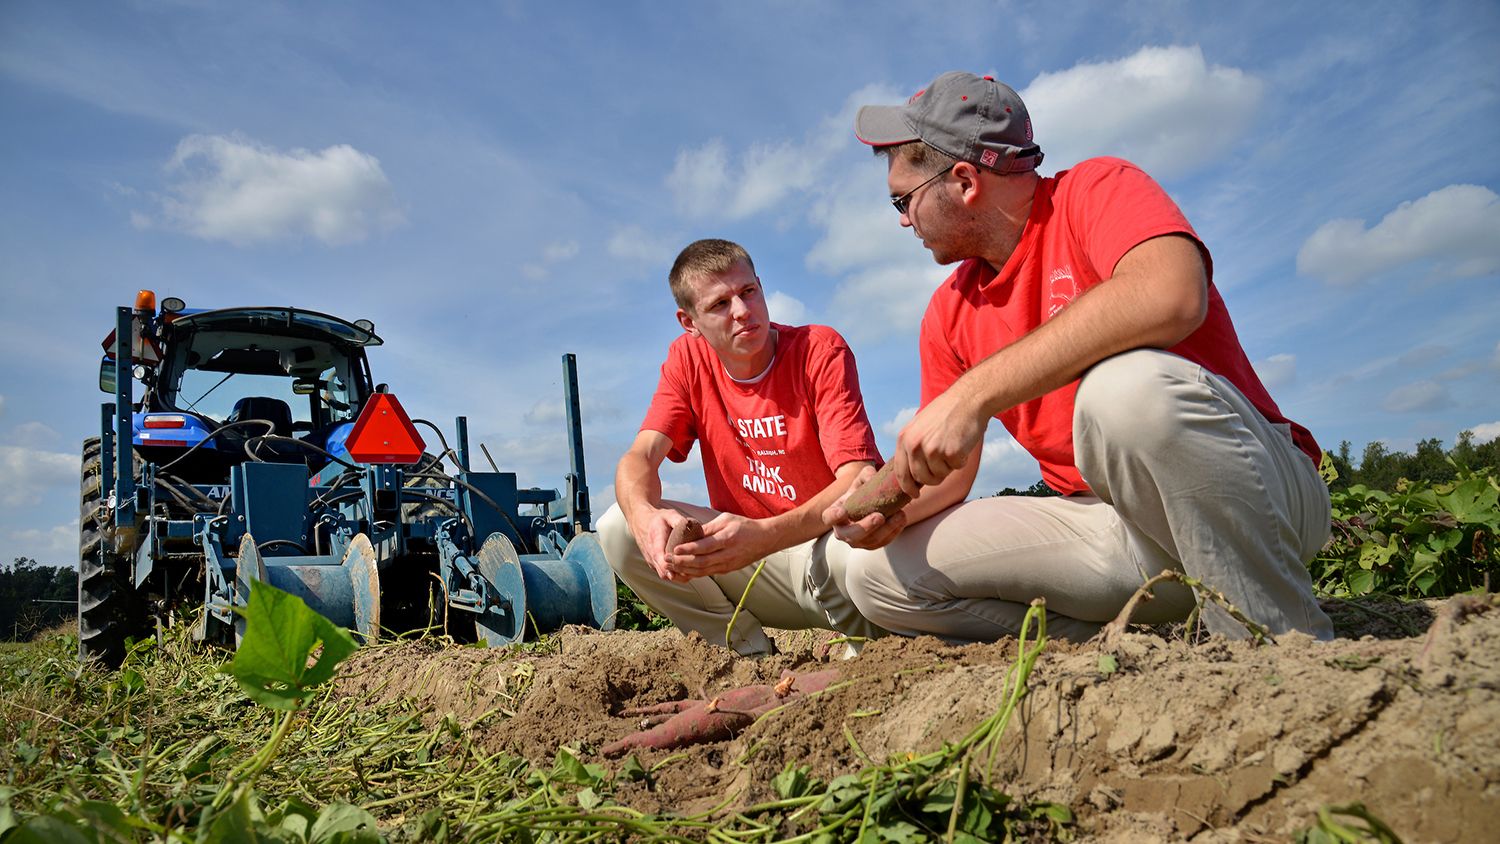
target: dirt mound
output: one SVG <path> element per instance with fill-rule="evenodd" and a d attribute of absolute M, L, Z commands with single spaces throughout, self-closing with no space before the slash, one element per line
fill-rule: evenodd
<path fill-rule="evenodd" d="M 1106 665 L 1097 646 L 1049 643 L 1031 677 L 1030 690 L 996 760 L 996 785 L 1016 795 L 1065 803 L 1075 811 L 1082 840 L 1280 840 L 1311 822 L 1320 806 L 1361 801 L 1409 841 L 1478 841 L 1500 826 L 1500 610 L 1478 611 L 1456 598 L 1445 604 L 1379 608 L 1334 607 L 1343 629 L 1378 633 L 1324 643 L 1287 635 L 1276 647 L 1218 640 L 1196 645 L 1152 632 L 1127 634 Z M 929 638 L 872 642 L 855 660 L 841 661 L 823 634 L 777 633 L 778 655 L 752 662 L 673 631 L 608 634 L 569 628 L 546 654 L 438 647 L 422 643 L 363 651 L 350 660 L 340 687 L 349 694 L 414 697 L 436 717 L 448 713 L 478 726 L 487 745 L 548 764 L 562 744 L 597 762 L 600 747 L 639 728 L 625 708 L 777 680 L 785 672 L 839 667 L 843 684 L 767 716 L 734 740 L 678 752 L 656 774 L 654 787 L 618 792 L 615 797 L 647 812 L 693 812 L 769 799 L 771 778 L 793 761 L 825 779 L 859 770 L 870 760 L 931 750 L 961 737 L 1001 706 L 1001 691 L 1016 650 L 1013 642 L 955 648 Z M 674 754 L 649 752 L 641 757 L 648 767 Z"/>

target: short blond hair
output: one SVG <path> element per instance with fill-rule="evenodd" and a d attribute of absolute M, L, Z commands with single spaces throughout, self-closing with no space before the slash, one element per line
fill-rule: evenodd
<path fill-rule="evenodd" d="M 719 276 L 732 270 L 737 263 L 742 262 L 754 273 L 754 264 L 747 251 L 737 243 L 721 239 L 701 239 L 690 244 L 682 250 L 676 259 L 669 274 L 669 284 L 674 298 L 678 306 L 688 312 L 694 312 L 693 290 L 690 281 L 695 278 Z"/>
<path fill-rule="evenodd" d="M 934 175 L 943 170 L 956 164 L 958 160 L 917 139 L 906 143 L 874 147 L 872 152 L 876 155 L 904 161 L 921 175 Z"/>

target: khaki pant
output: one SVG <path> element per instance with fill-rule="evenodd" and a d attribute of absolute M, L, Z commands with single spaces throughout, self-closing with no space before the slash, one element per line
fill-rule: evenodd
<path fill-rule="evenodd" d="M 1314 599 L 1305 563 L 1324 545 L 1330 530 L 1328 492 L 1311 461 L 1292 442 L 1288 425 L 1268 423 L 1230 382 L 1178 356 L 1155 350 L 1136 350 L 1101 361 L 1085 375 L 1076 397 L 1074 435 L 1077 466 L 1097 497 L 1035 498 L 1012 496 L 968 500 L 905 530 L 892 544 L 875 551 L 850 550 L 846 573 L 852 600 L 866 618 L 890 631 L 907 635 L 931 633 L 955 642 L 988 641 L 1015 634 L 1032 598 L 1046 598 L 1049 634 L 1076 640 L 1087 638 L 1117 614 L 1144 579 L 1170 567 L 1222 591 L 1232 604 L 1275 634 L 1296 628 L 1327 640 L 1332 626 Z M 1164 584 L 1134 617 L 1145 624 L 1183 619 L 1195 604 L 1192 592 L 1179 584 Z M 1243 636 L 1245 629 L 1214 604 L 1204 606 L 1203 617 L 1211 632 Z"/>
<path fill-rule="evenodd" d="M 652 608 L 669 618 L 680 630 L 697 632 L 711 643 L 726 644 L 742 655 L 760 655 L 774 652 L 762 626 L 785 629 L 830 629 L 853 637 L 874 638 L 885 633 L 862 618 L 848 596 L 844 563 L 851 548 L 828 534 L 768 556 L 727 639 L 728 624 L 757 566 L 753 564 L 726 574 L 678 583 L 661 579 L 642 556 L 619 506 L 611 506 L 599 520 L 596 529 L 605 555 L 618 577 Z M 671 501 L 663 503 L 705 523 L 719 514 L 708 508 Z"/>

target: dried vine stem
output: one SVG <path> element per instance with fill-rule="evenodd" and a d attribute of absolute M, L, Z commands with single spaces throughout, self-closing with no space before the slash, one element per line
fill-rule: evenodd
<path fill-rule="evenodd" d="M 1201 600 L 1207 600 L 1220 606 L 1247 629 L 1255 642 L 1275 642 L 1268 628 L 1252 620 L 1230 602 L 1222 592 L 1207 585 L 1197 579 L 1175 570 L 1165 570 L 1160 574 L 1148 579 L 1130 598 L 1115 619 L 1106 625 L 1097 636 L 1102 650 L 1114 650 L 1125 632 L 1135 611 L 1141 603 L 1151 600 L 1154 596 L 1154 587 L 1165 582 L 1178 582 L 1192 588 Z"/>

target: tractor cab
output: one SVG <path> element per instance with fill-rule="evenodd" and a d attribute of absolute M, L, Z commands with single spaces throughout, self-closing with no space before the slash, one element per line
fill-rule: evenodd
<path fill-rule="evenodd" d="M 382 344 L 369 321 L 348 322 L 322 313 L 287 307 L 235 308 L 187 312 L 178 300 L 168 299 L 160 316 L 146 316 L 134 374 L 147 387 L 133 415 L 133 440 L 143 457 L 157 463 L 180 457 L 177 473 L 186 479 L 207 483 L 227 477 L 229 467 L 249 459 L 278 463 L 305 463 L 315 469 L 329 461 L 321 452 L 342 453 L 344 442 L 367 397 L 374 391 L 364 347 Z M 106 357 L 102 371 L 113 372 L 114 359 Z"/>

